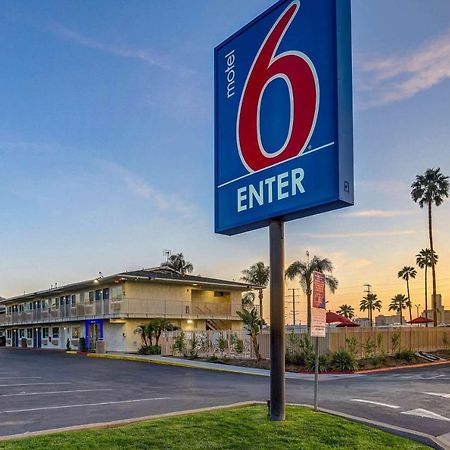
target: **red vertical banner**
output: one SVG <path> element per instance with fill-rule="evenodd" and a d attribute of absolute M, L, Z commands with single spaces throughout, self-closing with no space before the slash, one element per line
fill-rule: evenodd
<path fill-rule="evenodd" d="M 313 286 L 311 312 L 311 337 L 326 337 L 326 288 L 325 275 L 318 272 L 314 272 L 312 282 Z"/>

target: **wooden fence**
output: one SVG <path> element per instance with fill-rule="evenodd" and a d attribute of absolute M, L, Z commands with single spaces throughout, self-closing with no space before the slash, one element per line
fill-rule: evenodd
<path fill-rule="evenodd" d="M 391 355 L 400 350 L 423 351 L 431 352 L 450 348 L 450 328 L 418 327 L 376 328 L 330 328 L 325 338 L 319 339 L 319 353 L 331 353 L 341 349 L 348 349 L 353 348 L 359 358 L 369 356 L 371 352 L 380 353 Z M 199 331 L 195 332 L 184 332 L 185 353 L 195 352 L 199 357 L 219 357 L 251 359 L 255 357 L 251 339 L 245 331 Z M 173 355 L 178 353 L 173 348 L 176 338 L 180 336 L 181 332 L 165 332 L 161 338 L 161 349 L 163 355 Z M 261 356 L 266 359 L 270 358 L 270 332 L 263 332 L 258 338 Z M 296 332 L 293 334 L 288 332 L 286 336 L 286 349 L 294 352 L 299 350 L 298 342 L 303 333 Z"/>

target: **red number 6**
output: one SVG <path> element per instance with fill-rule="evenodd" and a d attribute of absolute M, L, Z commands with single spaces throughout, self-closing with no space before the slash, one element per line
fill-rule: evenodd
<path fill-rule="evenodd" d="M 250 172 L 259 170 L 287 160 L 297 156 L 305 149 L 314 130 L 317 117 L 319 102 L 319 85 L 317 76 L 314 66 L 307 56 L 297 51 L 288 51 L 275 56 L 277 50 L 283 38 L 300 7 L 299 1 L 297 0 L 288 6 L 271 30 L 260 48 L 251 68 L 241 98 L 237 120 L 237 143 L 242 162 Z M 267 153 L 263 147 L 260 130 L 260 112 L 262 98 L 265 90 L 270 83 L 277 78 L 281 78 L 285 81 L 289 91 L 290 103 L 290 119 L 288 135 L 284 144 L 279 150 L 273 153 Z"/>

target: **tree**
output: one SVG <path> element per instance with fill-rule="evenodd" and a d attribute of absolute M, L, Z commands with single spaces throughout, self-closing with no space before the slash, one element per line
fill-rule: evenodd
<path fill-rule="evenodd" d="M 170 321 L 164 318 L 157 318 L 152 320 L 151 320 L 149 324 L 153 327 L 155 339 L 155 345 L 158 346 L 159 342 L 162 332 L 167 331 L 174 331 L 179 329 L 180 328 L 176 326 L 171 324 Z"/>
<path fill-rule="evenodd" d="M 254 305 L 255 297 L 255 293 L 250 291 L 248 292 L 243 293 L 242 298 L 242 305 L 244 308 L 253 307 Z"/>
<path fill-rule="evenodd" d="M 134 333 L 139 334 L 141 338 L 143 346 L 147 347 L 149 346 L 153 346 L 153 339 L 155 331 L 154 325 L 150 322 L 148 323 L 139 325 L 134 331 Z"/>
<path fill-rule="evenodd" d="M 391 300 L 391 302 L 389 306 L 389 311 L 393 311 L 397 312 L 400 316 L 400 320 L 401 326 L 403 323 L 403 310 L 406 309 L 408 301 L 407 297 L 403 294 L 396 294 Z"/>
<path fill-rule="evenodd" d="M 247 269 L 242 270 L 242 275 L 241 280 L 242 280 L 252 285 L 257 287 L 259 300 L 260 318 L 263 319 L 263 291 L 267 286 L 269 282 L 270 276 L 270 267 L 265 265 L 264 263 L 260 261 L 252 265 Z"/>
<path fill-rule="evenodd" d="M 416 256 L 416 263 L 420 269 L 424 269 L 424 284 L 425 306 L 426 316 L 428 316 L 428 268 L 432 266 L 434 260 L 435 265 L 438 261 L 438 256 L 435 251 L 432 253 L 430 249 L 422 249 Z M 428 328 L 428 323 L 426 325 Z"/>
<path fill-rule="evenodd" d="M 313 273 L 318 272 L 326 274 L 325 280 L 328 287 L 333 294 L 338 286 L 338 280 L 333 276 L 331 274 L 333 270 L 333 263 L 327 258 L 323 258 L 315 256 L 308 262 L 298 261 L 293 262 L 286 270 L 285 274 L 288 279 L 292 280 L 298 277 L 302 288 L 307 298 L 307 325 L 309 329 L 311 325 L 311 305 L 312 287 Z M 331 275 L 327 275 L 328 272 Z"/>
<path fill-rule="evenodd" d="M 419 204 L 422 209 L 426 204 L 428 211 L 428 230 L 431 254 L 434 254 L 432 215 L 432 204 L 437 207 L 441 205 L 445 199 L 449 197 L 449 177 L 442 174 L 439 168 L 435 169 L 427 169 L 423 175 L 417 175 L 415 180 L 411 186 L 412 189 L 411 194 L 413 201 Z M 435 261 L 433 259 L 431 268 L 432 272 L 433 297 L 432 298 L 434 327 L 436 327 L 438 322 L 437 315 L 437 305 Z"/>
<path fill-rule="evenodd" d="M 417 274 L 417 272 L 415 268 L 411 266 L 404 266 L 398 273 L 398 278 L 401 278 L 406 281 L 407 287 L 407 305 L 409 309 L 410 322 L 412 319 L 412 304 L 410 295 L 409 280 L 415 278 Z"/>
<path fill-rule="evenodd" d="M 256 308 L 251 308 L 253 309 L 249 311 L 245 309 L 236 312 L 243 322 L 244 323 L 244 327 L 247 331 L 249 336 L 251 336 L 253 348 L 255 353 L 256 358 L 258 362 L 261 360 L 261 355 L 259 349 L 259 345 L 256 337 L 260 334 L 262 322 L 257 313 Z"/>
<path fill-rule="evenodd" d="M 351 320 L 355 316 L 355 312 L 353 307 L 350 305 L 344 304 L 339 307 L 338 314 L 339 314 Z"/>
<path fill-rule="evenodd" d="M 367 295 L 361 300 L 360 305 L 360 310 L 362 311 L 366 311 L 368 312 L 368 316 L 369 322 L 371 327 L 373 327 L 373 311 L 378 310 L 376 311 L 380 311 L 382 306 L 381 300 L 377 298 L 377 294 L 371 293 L 367 293 Z"/>
<path fill-rule="evenodd" d="M 167 261 L 161 263 L 160 267 L 167 267 L 175 270 L 184 276 L 187 273 L 192 273 L 194 269 L 193 264 L 185 260 L 183 253 L 177 253 L 179 254 L 170 255 Z"/>

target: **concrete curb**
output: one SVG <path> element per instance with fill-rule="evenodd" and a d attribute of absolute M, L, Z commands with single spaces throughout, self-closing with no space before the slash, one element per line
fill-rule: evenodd
<path fill-rule="evenodd" d="M 226 366 L 226 365 L 214 367 L 201 367 L 196 365 L 183 362 L 178 362 L 155 360 L 150 359 L 137 356 L 124 356 L 105 354 L 88 353 L 86 356 L 91 358 L 119 360 L 137 362 L 141 362 L 160 365 L 204 370 L 215 371 L 238 374 L 245 375 L 257 376 L 261 376 L 266 377 L 266 374 L 252 372 L 247 372 L 230 368 L 233 366 Z"/>
<path fill-rule="evenodd" d="M 22 439 L 47 435 L 86 430 L 97 429 L 106 429 L 129 425 L 146 421 L 172 417 L 185 416 L 206 412 L 241 408 L 258 404 L 264 404 L 264 402 L 247 401 L 249 402 L 242 402 L 226 405 L 201 408 L 154 415 L 108 422 L 81 425 L 31 432 L 22 433 L 13 435 L 4 436 L 0 436 L 0 442 L 14 439 Z"/>
<path fill-rule="evenodd" d="M 407 438 L 426 445 L 438 450 L 450 450 L 450 447 L 448 443 L 440 438 L 425 433 L 388 424 L 381 422 L 371 420 L 324 408 L 319 407 L 317 411 L 339 417 L 358 423 L 364 424 L 369 426 L 398 436 Z M 300 406 L 312 409 L 313 405 L 303 404 L 287 403 L 291 406 Z"/>
<path fill-rule="evenodd" d="M 415 369 L 419 368 L 428 367 L 433 367 L 442 365 L 446 365 L 450 364 L 450 361 L 441 361 L 437 362 L 423 363 L 411 365 L 398 366 L 367 370 L 355 371 L 354 374 L 359 374 L 363 375 L 367 374 L 387 372 L 397 370 Z"/>

